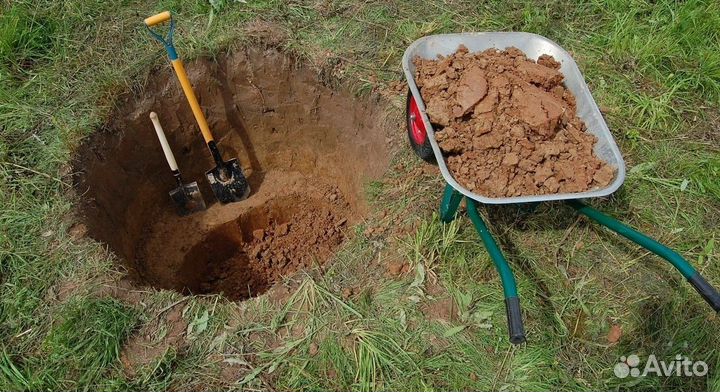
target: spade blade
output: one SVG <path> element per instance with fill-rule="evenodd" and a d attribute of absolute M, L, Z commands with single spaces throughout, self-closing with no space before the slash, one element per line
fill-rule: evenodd
<path fill-rule="evenodd" d="M 244 200 L 250 195 L 250 188 L 246 178 L 243 174 L 237 159 L 231 159 L 206 172 L 206 174 L 212 190 L 219 201 L 224 204 Z"/>
<path fill-rule="evenodd" d="M 169 192 L 170 196 L 175 203 L 179 215 L 183 216 L 206 209 L 206 206 L 199 189 L 197 182 L 193 182 L 179 187 Z"/>

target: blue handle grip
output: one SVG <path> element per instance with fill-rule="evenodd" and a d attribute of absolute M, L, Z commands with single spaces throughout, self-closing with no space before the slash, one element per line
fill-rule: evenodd
<path fill-rule="evenodd" d="M 147 24 L 145 25 L 149 33 L 164 46 L 168 54 L 169 59 L 172 61 L 179 59 L 175 48 L 173 44 L 173 37 L 175 28 L 175 24 L 174 19 L 170 16 L 170 22 L 168 32 L 166 38 L 156 32 L 149 26 Z"/>

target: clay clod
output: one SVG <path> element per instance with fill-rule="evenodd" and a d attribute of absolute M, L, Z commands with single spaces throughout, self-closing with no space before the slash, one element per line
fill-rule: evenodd
<path fill-rule="evenodd" d="M 485 77 L 485 73 L 478 67 L 473 67 L 463 74 L 459 82 L 459 86 L 456 93 L 456 100 L 461 109 L 461 116 L 465 114 L 477 104 L 487 93 L 487 81 Z"/>

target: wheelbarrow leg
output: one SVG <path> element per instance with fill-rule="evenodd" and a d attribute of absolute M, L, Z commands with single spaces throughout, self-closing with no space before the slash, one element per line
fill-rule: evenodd
<path fill-rule="evenodd" d="M 440 210 L 440 218 L 443 223 L 447 223 L 451 222 L 455 218 L 458 208 L 463 196 L 450 185 L 446 185 L 441 203 Z"/>
<path fill-rule="evenodd" d="M 569 200 L 568 204 L 582 214 L 594 220 L 600 224 L 610 229 L 668 261 L 681 273 L 712 308 L 716 312 L 720 312 L 720 296 L 715 288 L 678 253 L 647 236 L 602 213 L 594 208 L 590 207 L 578 200 Z"/>
<path fill-rule="evenodd" d="M 498 246 L 477 210 L 476 202 L 466 197 L 466 204 L 469 216 L 473 224 L 480 236 L 501 278 L 505 299 L 510 342 L 514 344 L 519 344 L 525 341 L 525 335 L 516 283 L 511 269 Z"/>

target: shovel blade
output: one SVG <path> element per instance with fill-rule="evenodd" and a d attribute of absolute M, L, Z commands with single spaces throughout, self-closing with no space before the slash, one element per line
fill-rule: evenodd
<path fill-rule="evenodd" d="M 206 209 L 206 206 L 199 189 L 197 182 L 191 182 L 193 183 L 186 184 L 169 192 L 171 198 L 175 204 L 179 215 L 183 216 Z"/>
<path fill-rule="evenodd" d="M 232 159 L 223 163 L 223 166 L 218 166 L 206 172 L 207 177 L 212 190 L 218 200 L 223 204 L 245 200 L 250 195 L 250 187 L 245 176 L 243 174 L 237 159 Z"/>

